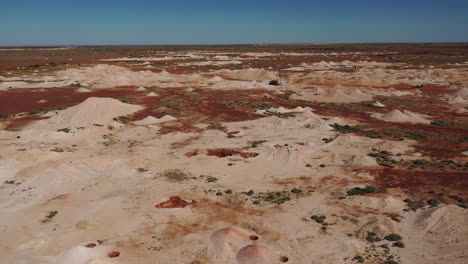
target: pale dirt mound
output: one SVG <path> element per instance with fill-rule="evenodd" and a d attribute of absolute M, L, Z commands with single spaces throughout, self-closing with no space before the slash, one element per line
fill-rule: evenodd
<path fill-rule="evenodd" d="M 209 243 L 210 247 L 217 259 L 227 262 L 231 262 L 234 258 L 239 250 L 252 242 L 249 238 L 249 234 L 246 232 L 237 228 L 232 227 L 228 227 L 216 231 L 211 235 L 209 239 Z"/>
<path fill-rule="evenodd" d="M 325 91 L 320 88 L 306 89 L 300 90 L 300 94 L 295 94 L 291 95 L 291 99 L 309 100 L 325 102 L 346 103 L 368 101 L 372 100 L 373 94 L 369 92 L 365 93 L 359 90 L 355 90 L 349 91 L 350 89 L 338 86 L 330 90 Z"/>
<path fill-rule="evenodd" d="M 305 94 L 306 93 L 313 94 L 322 94 L 326 93 L 326 91 L 319 87 L 314 87 L 310 89 L 304 89 Z"/>
<path fill-rule="evenodd" d="M 356 196 L 348 198 L 352 203 L 363 207 L 367 207 L 376 210 L 380 210 L 381 212 L 392 213 L 401 213 L 405 207 L 405 203 L 392 197 L 379 198 L 366 196 Z"/>
<path fill-rule="evenodd" d="M 468 262 L 468 257 L 465 252 L 468 247 L 468 225 L 468 211 L 456 205 L 445 205 L 434 208 L 431 208 L 410 213 L 404 220 L 402 224 L 402 233 L 406 234 L 405 243 L 408 249 L 402 252 L 401 259 L 407 263 L 432 263 L 442 263 L 463 264 Z"/>
<path fill-rule="evenodd" d="M 260 69 L 248 68 L 249 69 L 245 69 L 238 71 L 231 71 L 229 74 L 230 76 L 238 79 L 249 80 L 255 80 L 259 81 L 268 80 L 276 80 L 277 76 L 273 73 L 264 69 Z"/>
<path fill-rule="evenodd" d="M 173 121 L 174 121 L 178 119 L 169 115 L 166 115 L 160 118 L 159 119 L 152 116 L 148 116 L 145 118 L 141 120 L 133 122 L 134 124 L 139 125 L 147 125 L 156 124 Z"/>
<path fill-rule="evenodd" d="M 50 84 L 44 83 L 37 84 L 41 87 L 63 86 L 70 85 L 77 82 L 86 87 L 109 88 L 127 86 L 139 86 L 150 87 L 154 86 L 165 87 L 179 87 L 180 85 L 179 81 L 200 81 L 201 77 L 194 75 L 173 75 L 164 71 L 157 73 L 148 70 L 144 71 L 133 71 L 124 67 L 115 66 L 116 65 L 99 64 L 92 67 L 73 68 L 55 72 L 55 76 L 48 76 L 38 80 L 50 81 Z"/>
<path fill-rule="evenodd" d="M 377 216 L 373 217 L 357 231 L 357 237 L 363 239 L 365 239 L 367 235 L 369 232 L 373 232 L 380 236 L 385 236 L 394 233 L 399 233 L 399 226 L 396 222 L 385 216 Z"/>
<path fill-rule="evenodd" d="M 431 122 L 420 115 L 413 113 L 409 111 L 405 110 L 401 111 L 396 109 L 382 115 L 376 114 L 374 114 L 374 117 L 383 120 L 387 122 L 397 122 L 418 123 L 423 123 L 428 124 Z"/>
<path fill-rule="evenodd" d="M 416 219 L 416 224 L 430 236 L 444 236 L 448 239 L 452 240 L 455 238 L 452 236 L 468 237 L 468 228 L 466 224 L 468 223 L 468 211 L 460 207 L 453 205 L 448 205 L 435 208 L 428 209 L 420 213 Z"/>
<path fill-rule="evenodd" d="M 381 107 L 381 108 L 385 107 L 385 105 L 377 101 L 376 101 L 372 103 L 371 106 L 376 107 Z"/>
<path fill-rule="evenodd" d="M 281 166 L 304 167 L 307 163 L 307 157 L 305 151 L 301 150 L 295 150 L 283 147 L 266 147 L 266 152 L 262 153 L 257 157 L 276 166 Z"/>
<path fill-rule="evenodd" d="M 146 88 L 142 87 L 140 87 L 134 90 L 138 91 L 146 91 Z"/>
<path fill-rule="evenodd" d="M 258 113 L 263 114 L 267 112 L 274 113 L 279 113 L 283 114 L 288 113 L 301 113 L 306 111 L 306 109 L 311 109 L 307 107 L 305 108 L 299 106 L 295 108 L 291 109 L 287 109 L 281 106 L 277 108 L 272 107 L 267 110 L 257 110 L 256 113 Z"/>
<path fill-rule="evenodd" d="M 468 88 L 462 88 L 458 90 L 449 94 L 448 97 L 454 98 L 456 97 L 460 97 L 464 99 L 468 99 Z"/>
<path fill-rule="evenodd" d="M 366 155 L 358 154 L 360 155 L 353 155 L 350 159 L 345 162 L 347 165 L 356 166 L 376 166 L 378 165 L 375 159 Z"/>
<path fill-rule="evenodd" d="M 239 250 L 236 257 L 237 264 L 275 264 L 279 262 L 277 256 L 273 250 L 266 246 L 257 244 L 253 244 L 255 245 L 250 245 L 246 246 Z"/>
<path fill-rule="evenodd" d="M 97 246 L 92 248 L 80 245 L 69 249 L 63 252 L 56 257 L 56 264 L 77 264 L 100 263 L 111 263 L 110 261 L 106 260 L 107 256 L 107 248 L 102 246 Z"/>
<path fill-rule="evenodd" d="M 128 104 L 119 101 L 111 98 L 90 97 L 81 103 L 77 105 L 59 112 L 59 114 L 53 116 L 46 121 L 53 124 L 58 124 L 64 127 L 83 127 L 94 124 L 105 124 L 111 122 L 114 117 L 123 116 L 134 113 L 143 108 L 141 106 Z"/>
<path fill-rule="evenodd" d="M 76 91 L 82 93 L 87 93 L 92 91 L 88 89 L 82 87 L 82 88 L 77 89 Z"/>
<path fill-rule="evenodd" d="M 459 96 L 457 96 L 450 100 L 451 103 L 459 104 L 457 103 L 465 103 L 466 101 L 465 99 Z"/>
<path fill-rule="evenodd" d="M 39 103 L 44 103 L 49 102 L 47 100 L 43 99 L 40 100 L 36 102 Z"/>
<path fill-rule="evenodd" d="M 158 96 L 159 95 L 153 92 L 151 92 L 149 93 L 145 96 L 152 97 Z"/>
<path fill-rule="evenodd" d="M 207 81 L 212 82 L 221 82 L 225 80 L 221 77 L 219 76 L 215 76 Z"/>

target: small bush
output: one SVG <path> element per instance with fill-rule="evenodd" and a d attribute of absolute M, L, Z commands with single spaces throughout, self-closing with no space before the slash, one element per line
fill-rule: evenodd
<path fill-rule="evenodd" d="M 366 238 L 367 241 L 372 242 L 379 242 L 383 240 L 381 238 L 377 236 L 377 234 L 373 232 L 368 232 L 368 234 Z"/>
<path fill-rule="evenodd" d="M 352 259 L 355 261 L 359 263 L 364 263 L 365 259 L 361 256 L 356 256 Z"/>
<path fill-rule="evenodd" d="M 323 224 L 325 219 L 326 219 L 326 216 L 322 215 L 321 216 L 313 215 L 312 217 L 311 215 L 311 219 L 315 221 L 316 223 Z"/>
<path fill-rule="evenodd" d="M 427 204 L 431 206 L 429 207 L 435 207 L 439 205 L 441 203 L 436 199 L 431 199 L 427 201 Z"/>
<path fill-rule="evenodd" d="M 298 194 L 302 194 L 302 190 L 301 190 L 297 188 L 294 188 L 290 191 L 293 193 Z"/>
<path fill-rule="evenodd" d="M 399 241 L 396 242 L 392 244 L 394 245 L 392 246 L 400 248 L 405 248 L 405 244 L 403 242 Z"/>
<path fill-rule="evenodd" d="M 361 130 L 360 128 L 355 126 L 343 125 L 343 126 L 336 123 L 335 123 L 331 125 L 336 131 L 344 133 L 357 133 L 362 132 L 362 128 Z"/>
<path fill-rule="evenodd" d="M 198 178 L 205 179 L 206 182 L 208 183 L 212 183 L 217 181 L 218 179 L 215 177 L 208 175 L 200 175 L 200 177 Z"/>
<path fill-rule="evenodd" d="M 187 180 L 189 176 L 189 174 L 180 169 L 169 169 L 164 171 L 159 175 L 165 178 L 169 181 L 174 182 L 181 182 Z"/>
<path fill-rule="evenodd" d="M 129 122 L 130 118 L 127 116 L 119 116 L 115 118 L 112 119 L 115 121 L 120 123 L 127 124 Z"/>
<path fill-rule="evenodd" d="M 432 121 L 431 123 L 432 125 L 441 126 L 454 126 L 455 124 L 454 122 L 446 120 L 435 120 L 437 121 Z"/>
<path fill-rule="evenodd" d="M 380 188 L 372 186 L 366 186 L 365 188 L 357 187 L 351 189 L 347 191 L 347 193 L 349 196 L 358 195 L 362 195 L 372 193 L 381 193 L 382 191 Z"/>
<path fill-rule="evenodd" d="M 402 237 L 398 234 L 392 234 L 385 236 L 384 239 L 390 241 L 397 241 L 402 240 Z"/>
<path fill-rule="evenodd" d="M 58 213 L 59 212 L 55 210 L 53 211 L 49 211 L 45 218 L 40 221 L 42 223 L 47 223 L 51 221 L 52 221 L 52 220 Z"/>
<path fill-rule="evenodd" d="M 258 147 L 258 145 L 262 144 L 268 141 L 264 140 L 258 140 L 256 141 L 251 142 L 251 147 L 254 148 Z"/>

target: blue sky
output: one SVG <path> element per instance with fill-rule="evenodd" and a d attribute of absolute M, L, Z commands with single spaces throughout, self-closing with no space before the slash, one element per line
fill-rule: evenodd
<path fill-rule="evenodd" d="M 109 0 L 0 0 L 0 45 L 63 45 L 175 44 L 230 44 L 253 43 L 331 43 L 354 42 L 468 42 L 468 0 L 288 0 L 233 0 L 229 1 L 217 0 L 135 0 L 131 1 Z"/>

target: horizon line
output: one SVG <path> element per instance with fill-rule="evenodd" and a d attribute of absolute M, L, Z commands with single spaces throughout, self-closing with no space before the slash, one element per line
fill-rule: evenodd
<path fill-rule="evenodd" d="M 347 42 L 325 43 L 270 43 L 244 43 L 222 44 L 204 44 L 200 43 L 186 44 L 52 44 L 38 45 L 34 44 L 22 45 L 0 45 L 0 48 L 33 48 L 56 47 L 134 47 L 157 46 L 267 46 L 290 45 L 342 45 L 365 44 L 468 44 L 468 41 L 447 41 L 439 42 L 435 41 L 433 42 Z"/>

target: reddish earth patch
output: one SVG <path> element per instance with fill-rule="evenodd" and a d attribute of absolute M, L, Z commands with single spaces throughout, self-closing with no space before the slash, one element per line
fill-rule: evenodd
<path fill-rule="evenodd" d="M 308 177 L 302 176 L 298 178 L 287 179 L 281 180 L 274 180 L 274 184 L 282 185 L 287 186 L 308 185 L 312 183 L 312 180 Z"/>
<path fill-rule="evenodd" d="M 79 103 L 90 97 L 101 97 L 120 98 L 127 95 L 135 94 L 136 91 L 128 89 L 101 89 L 86 93 L 81 93 L 74 91 L 78 88 L 72 88 L 65 87 L 61 88 L 28 89 L 13 89 L 0 92 L 0 114 L 11 115 L 26 112 L 39 111 L 47 109 L 54 109 L 60 107 L 65 107 Z M 43 99 L 48 101 L 44 103 L 36 103 Z"/>
<path fill-rule="evenodd" d="M 208 121 L 213 123 L 220 122 L 232 122 L 252 120 L 264 117 L 255 113 L 254 105 L 266 104 L 277 106 L 287 104 L 286 106 L 292 104 L 283 100 L 272 98 L 263 98 L 262 95 L 271 91 L 257 89 L 247 90 L 233 90 L 199 89 L 192 92 L 188 92 L 181 88 L 166 88 L 155 91 L 161 96 L 153 97 L 140 96 L 129 100 L 130 102 L 142 105 L 147 108 L 133 115 L 131 120 L 139 120 L 148 116 L 161 117 L 167 114 L 178 118 L 178 122 L 185 124 L 181 127 L 165 127 L 159 132 L 164 133 L 185 130 L 196 130 L 192 125 L 199 123 Z M 297 103 L 291 105 L 297 106 Z"/>
<path fill-rule="evenodd" d="M 27 116 L 19 118 L 12 119 L 10 123 L 4 128 L 4 130 L 11 131 L 18 131 L 25 126 L 30 123 L 34 121 L 43 120 L 41 119 L 46 119 L 48 118 L 37 116 L 39 115 L 34 115 L 30 116 Z"/>
<path fill-rule="evenodd" d="M 183 123 L 182 126 L 166 126 L 160 129 L 159 132 L 163 134 L 165 134 L 173 132 L 192 133 L 197 133 L 202 131 L 202 129 L 195 127 L 189 124 Z"/>
<path fill-rule="evenodd" d="M 249 235 L 249 239 L 252 241 L 255 241 L 259 239 L 259 237 L 255 235 L 251 235 L 250 237 Z"/>
<path fill-rule="evenodd" d="M 377 168 L 373 169 L 358 169 L 354 171 L 368 172 L 375 177 L 376 183 L 379 187 L 390 188 L 394 188 L 428 190 L 432 188 L 444 187 L 459 191 L 466 192 L 468 189 L 468 173 L 465 171 L 446 172 L 414 170 L 385 168 Z"/>
<path fill-rule="evenodd" d="M 85 247 L 89 248 L 93 248 L 97 245 L 94 243 L 89 243 L 85 245 Z"/>
<path fill-rule="evenodd" d="M 30 115 L 22 116 L 24 117 L 0 119 L 9 122 L 5 129 L 9 131 L 16 131 L 34 121 L 45 119 L 47 119 L 38 115 L 48 111 L 52 111 L 55 109 L 64 108 L 78 104 L 90 97 L 108 97 L 117 99 L 122 97 L 136 94 L 136 92 L 128 88 L 102 89 L 86 93 L 80 93 L 75 91 L 75 88 L 65 88 L 25 89 L 14 89 L 0 92 L 0 114 L 9 115 L 15 115 L 21 113 L 30 113 Z M 45 103 L 37 103 L 38 101 L 43 99 L 48 101 Z"/>
<path fill-rule="evenodd" d="M 196 203 L 195 201 L 189 202 L 186 201 L 177 196 L 171 196 L 169 199 L 169 200 L 163 202 L 156 205 L 154 206 L 157 208 L 186 208 L 184 207 L 195 205 Z"/>
<path fill-rule="evenodd" d="M 196 150 L 194 151 L 188 152 L 184 154 L 185 156 L 190 158 L 191 157 L 198 155 L 198 151 Z"/>
<path fill-rule="evenodd" d="M 108 255 L 109 258 L 115 258 L 119 256 L 120 256 L 120 252 L 116 251 L 111 251 L 113 252 L 109 252 Z"/>
<path fill-rule="evenodd" d="M 220 158 L 227 157 L 231 156 L 238 155 L 244 158 L 249 158 L 258 156 L 258 153 L 250 152 L 242 152 L 237 150 L 229 149 L 209 149 L 207 153 L 207 156 L 215 156 Z"/>

